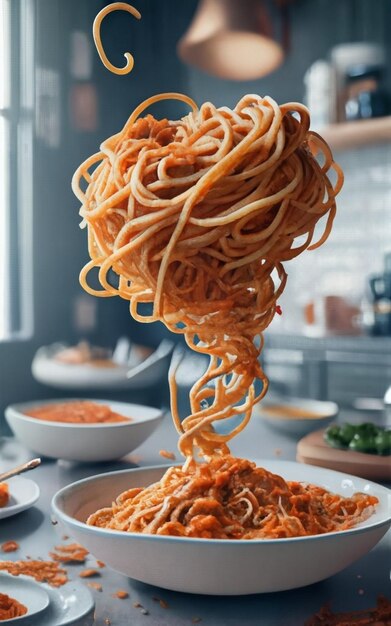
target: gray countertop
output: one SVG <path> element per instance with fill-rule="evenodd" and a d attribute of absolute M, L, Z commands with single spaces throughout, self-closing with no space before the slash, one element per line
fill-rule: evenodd
<path fill-rule="evenodd" d="M 102 592 L 91 590 L 95 600 L 95 617 L 90 614 L 76 624 L 80 626 L 91 624 L 97 626 L 184 626 L 198 623 L 202 626 L 244 626 L 249 625 L 276 626 L 300 626 L 326 603 L 331 603 L 334 611 L 363 610 L 375 606 L 379 593 L 391 598 L 390 579 L 390 531 L 373 550 L 344 571 L 328 579 L 305 588 L 284 592 L 235 597 L 197 596 L 163 590 L 129 579 L 107 568 L 102 568 L 99 580 L 103 588 Z M 59 525 L 52 523 L 50 503 L 55 492 L 66 484 L 94 474 L 137 466 L 160 465 L 164 462 L 157 452 L 161 449 L 175 450 L 177 437 L 170 418 L 168 414 L 153 435 L 131 455 L 115 463 L 81 465 L 62 461 L 43 460 L 42 465 L 29 475 L 41 488 L 41 497 L 34 507 L 13 517 L 0 520 L 0 544 L 9 539 L 19 541 L 20 551 L 4 555 L 3 558 L 22 559 L 28 556 L 45 559 L 56 544 L 64 543 Z M 232 442 L 231 451 L 238 456 L 260 459 L 280 458 L 287 460 L 295 460 L 296 441 L 271 429 L 255 414 L 247 428 Z M 0 469 L 7 469 L 32 457 L 15 439 L 4 437 L 0 442 Z M 88 565 L 66 565 L 70 579 L 79 580 L 78 573 Z M 129 592 L 129 598 L 122 600 L 111 597 L 119 588 Z M 134 603 L 140 603 L 149 613 L 144 615 Z M 167 607 L 160 605 L 157 599 L 163 600 Z M 177 567 L 187 567 L 185 563 Z"/>

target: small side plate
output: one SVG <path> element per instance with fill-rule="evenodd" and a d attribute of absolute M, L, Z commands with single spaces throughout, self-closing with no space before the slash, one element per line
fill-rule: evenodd
<path fill-rule="evenodd" d="M 10 498 L 8 504 L 5 506 L 0 508 L 0 520 L 11 516 L 21 512 L 31 507 L 38 500 L 40 493 L 39 487 L 33 480 L 18 476 L 16 476 L 6 481 L 9 486 Z"/>
<path fill-rule="evenodd" d="M 25 619 L 34 617 L 46 609 L 49 605 L 50 600 L 49 595 L 43 586 L 26 576 L 21 575 L 17 577 L 6 573 L 0 572 L 0 591 L 19 602 L 27 608 L 27 613 L 19 617 L 16 617 L 2 621 L 2 624 L 9 624 L 23 621 Z"/>
<path fill-rule="evenodd" d="M 28 626 L 67 626 L 80 620 L 94 610 L 94 601 L 91 593 L 87 587 L 77 581 L 72 581 L 59 588 L 55 588 L 51 587 L 47 584 L 42 584 L 43 588 L 49 593 L 50 603 L 48 609 L 40 616 L 32 621 Z M 91 617 L 91 622 L 86 618 L 91 625 L 94 617 Z"/>
<path fill-rule="evenodd" d="M 28 607 L 29 611 L 25 616 L 1 622 L 1 624 L 7 624 L 11 626 L 14 622 L 21 626 L 23 626 L 23 618 L 29 626 L 67 626 L 74 623 L 93 611 L 94 607 L 94 600 L 91 593 L 87 587 L 78 581 L 71 581 L 59 588 L 55 588 L 46 583 L 38 583 L 34 579 L 24 575 L 14 576 L 4 572 L 0 572 L 0 589 L 2 593 L 6 593 Z M 41 599 L 41 608 L 33 609 L 32 601 L 28 604 L 27 588 L 31 589 L 38 603 L 38 593 Z M 92 623 L 93 617 L 90 622 L 88 617 L 88 623 Z M 42 601 L 45 596 L 45 605 Z"/>

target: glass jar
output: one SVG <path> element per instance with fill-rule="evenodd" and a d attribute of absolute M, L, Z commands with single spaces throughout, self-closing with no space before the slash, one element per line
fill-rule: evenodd
<path fill-rule="evenodd" d="M 383 76 L 383 68 L 379 65 L 369 65 L 361 64 L 349 67 L 346 72 L 347 88 L 347 98 L 345 104 L 345 115 L 347 120 L 369 119 L 388 115 L 390 111 L 390 103 L 388 95 L 381 85 Z"/>

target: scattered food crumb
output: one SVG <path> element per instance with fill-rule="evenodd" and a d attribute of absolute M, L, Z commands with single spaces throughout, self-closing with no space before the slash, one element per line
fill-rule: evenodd
<path fill-rule="evenodd" d="M 198 617 L 193 617 L 192 619 L 192 623 L 198 623 L 202 621 L 202 618 Z"/>
<path fill-rule="evenodd" d="M 276 448 L 274 451 L 275 456 L 281 456 L 282 452 L 283 451 L 279 448 Z"/>
<path fill-rule="evenodd" d="M 86 556 L 90 553 L 84 547 L 77 543 L 71 543 L 73 544 L 55 546 L 55 551 L 49 553 L 53 560 L 65 563 L 76 562 L 81 563 L 85 563 Z"/>
<path fill-rule="evenodd" d="M 4 552 L 13 552 L 19 549 L 20 546 L 19 545 L 16 541 L 12 540 L 11 540 L 4 542 L 1 546 L 1 550 Z"/>
<path fill-rule="evenodd" d="M 86 578 L 96 576 L 100 576 L 100 572 L 98 570 L 91 568 L 90 568 L 82 570 L 79 574 L 79 577 L 84 578 Z"/>
<path fill-rule="evenodd" d="M 159 451 L 160 456 L 161 456 L 164 458 L 171 460 L 175 460 L 176 458 L 175 454 L 172 452 L 163 449 Z"/>
<path fill-rule="evenodd" d="M 129 597 L 129 593 L 127 591 L 123 590 L 117 590 L 116 592 L 112 594 L 112 598 L 113 597 L 120 599 L 125 599 Z"/>
<path fill-rule="evenodd" d="M 100 583 L 94 582 L 88 582 L 87 585 L 89 587 L 96 590 L 97 591 L 101 592 L 102 590 L 102 585 Z"/>
<path fill-rule="evenodd" d="M 67 535 L 63 535 L 62 537 L 62 541 L 63 540 L 65 541 L 69 539 L 69 536 Z"/>
<path fill-rule="evenodd" d="M 372 625 L 373 626 L 382 624 L 386 625 L 391 623 L 391 601 L 384 596 L 379 595 L 376 607 L 364 610 L 334 613 L 328 603 L 322 607 L 319 612 L 314 615 L 305 622 L 304 626 L 332 626 L 339 626 L 351 624 L 366 626 Z"/>
<path fill-rule="evenodd" d="M 358 592 L 359 595 L 364 595 L 365 592 L 364 589 L 359 589 Z"/>
<path fill-rule="evenodd" d="M 153 596 L 152 599 L 155 602 L 159 603 L 162 608 L 169 608 L 169 606 L 167 602 L 165 600 L 155 596 Z"/>
<path fill-rule="evenodd" d="M 52 525 L 57 525 L 58 523 L 58 521 L 54 519 L 52 519 L 51 522 Z"/>
<path fill-rule="evenodd" d="M 60 568 L 58 562 L 38 560 L 14 561 L 0 561 L 0 570 L 4 570 L 15 576 L 22 574 L 32 577 L 39 582 L 46 582 L 55 587 L 61 586 L 68 582 L 67 571 L 61 568 Z"/>
<path fill-rule="evenodd" d="M 140 613 L 144 615 L 149 615 L 149 611 L 143 607 L 143 605 L 139 602 L 134 602 L 133 605 L 136 608 L 140 608 Z"/>
<path fill-rule="evenodd" d="M 100 560 L 97 560 L 96 562 L 98 567 L 102 568 L 106 566 L 104 562 Z"/>
<path fill-rule="evenodd" d="M 110 626 L 111 624 L 111 620 L 109 618 L 105 618 L 105 619 L 104 621 L 107 626 Z"/>

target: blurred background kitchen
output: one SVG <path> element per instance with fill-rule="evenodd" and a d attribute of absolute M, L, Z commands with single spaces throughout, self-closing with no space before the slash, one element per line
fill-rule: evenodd
<path fill-rule="evenodd" d="M 117 298 L 96 299 L 82 292 L 77 274 L 87 259 L 86 232 L 79 228 L 78 202 L 69 187 L 72 174 L 81 161 L 98 149 L 100 141 L 119 130 L 134 107 L 146 97 L 162 91 L 184 91 L 200 103 L 206 100 L 232 107 L 246 93 L 270 94 L 277 102 L 306 101 L 312 115 L 313 127 L 326 137 L 345 173 L 345 185 L 340 195 L 334 228 L 326 245 L 287 264 L 288 284 L 280 304 L 284 314 L 276 317 L 268 331 L 263 359 L 273 390 L 297 396 L 333 400 L 345 409 L 354 408 L 372 412 L 380 409 L 391 378 L 391 39 L 387 37 L 391 22 L 391 3 L 386 0 L 133 0 L 142 15 L 141 23 L 125 12 L 112 13 L 102 24 L 102 38 L 109 61 L 121 67 L 128 49 L 135 57 L 135 69 L 123 78 L 106 71 L 99 59 L 90 34 L 94 17 L 108 2 L 97 0 L 0 0 L 0 422 L 4 407 L 12 402 L 76 394 L 36 380 L 30 368 L 37 349 L 59 342 L 73 346 L 82 341 L 112 350 L 122 336 L 153 351 L 166 339 L 179 342 L 161 324 L 141 325 L 130 319 L 127 303 Z M 98 393 L 159 405 L 168 403 L 166 372 L 154 386 Z M 161 103 L 153 113 L 175 119 L 186 112 L 181 103 Z"/>

